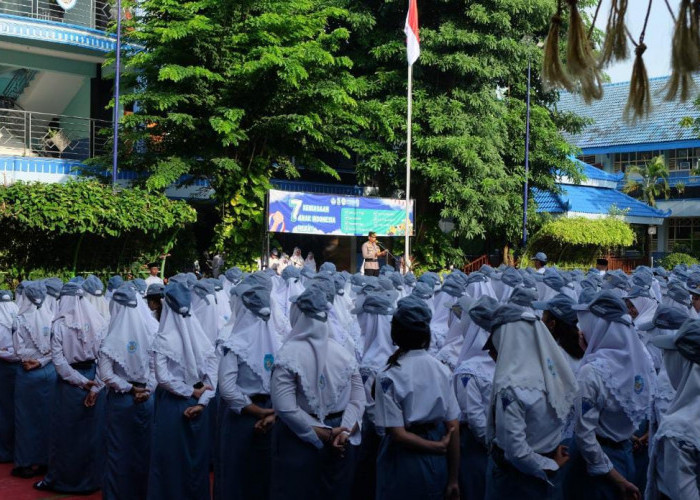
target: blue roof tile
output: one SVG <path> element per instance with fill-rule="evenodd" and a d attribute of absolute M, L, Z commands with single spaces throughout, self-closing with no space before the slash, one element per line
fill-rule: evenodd
<path fill-rule="evenodd" d="M 551 213 L 574 212 L 590 214 L 608 214 L 613 205 L 620 210 L 628 210 L 627 216 L 634 217 L 664 218 L 670 216 L 668 212 L 654 208 L 615 189 L 590 186 L 566 185 L 558 184 L 562 191 L 559 195 L 534 189 L 534 196 L 538 206 L 537 211 Z"/>
<path fill-rule="evenodd" d="M 570 158 L 582 172 L 586 179 L 618 182 L 625 176 L 622 172 L 618 173 L 609 173 L 599 168 L 586 163 L 574 157 Z"/>
<path fill-rule="evenodd" d="M 593 123 L 584 128 L 582 132 L 574 135 L 565 134 L 566 140 L 582 149 L 598 147 L 694 140 L 699 140 L 693 129 L 681 127 L 679 122 L 684 117 L 700 118 L 700 112 L 694 107 L 694 99 L 686 102 L 664 100 L 665 86 L 670 77 L 650 78 L 650 90 L 652 98 L 652 109 L 646 120 L 638 120 L 635 124 L 625 122 L 622 115 L 626 104 L 629 92 L 629 82 L 604 85 L 604 98 L 589 105 L 584 102 L 579 95 L 561 91 L 559 102 L 556 107 L 559 111 L 572 112 L 582 117 L 591 119 Z M 700 84 L 700 75 L 695 74 L 693 78 L 696 84 Z"/>

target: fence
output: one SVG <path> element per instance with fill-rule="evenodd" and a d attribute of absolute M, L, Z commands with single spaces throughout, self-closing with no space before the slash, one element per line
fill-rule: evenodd
<path fill-rule="evenodd" d="M 77 160 L 82 160 L 107 153 L 111 124 L 106 121 L 79 117 L 49 114 L 9 109 L 0 109 L 0 148 L 3 154 L 14 154 L 20 156 L 38 156 Z"/>
<path fill-rule="evenodd" d="M 621 270 L 627 273 L 631 273 L 636 267 L 649 264 L 648 257 L 638 257 L 634 258 L 622 257 L 607 256 L 605 257 L 608 261 L 608 270 Z"/>
<path fill-rule="evenodd" d="M 2 0 L 0 4 L 0 13 L 70 24 L 101 30 L 106 30 L 113 16 L 110 2 L 103 0 L 77 0 L 72 8 L 65 10 L 54 0 Z"/>
<path fill-rule="evenodd" d="M 490 263 L 488 255 L 485 254 L 466 264 L 463 268 L 463 272 L 468 274 L 472 272 L 478 271 L 482 266 Z"/>

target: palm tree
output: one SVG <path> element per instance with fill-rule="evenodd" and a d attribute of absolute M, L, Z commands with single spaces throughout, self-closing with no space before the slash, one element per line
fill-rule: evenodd
<path fill-rule="evenodd" d="M 637 194 L 645 202 L 655 208 L 656 198 L 662 195 L 665 199 L 669 198 L 671 189 L 668 181 L 670 173 L 663 156 L 658 156 L 653 158 L 643 166 L 631 166 L 627 167 L 625 175 L 625 183 L 621 191 L 631 195 Z"/>

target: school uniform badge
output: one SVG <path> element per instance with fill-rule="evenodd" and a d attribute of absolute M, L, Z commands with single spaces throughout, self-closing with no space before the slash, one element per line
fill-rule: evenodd
<path fill-rule="evenodd" d="M 641 375 L 636 375 L 634 378 L 634 391 L 636 394 L 640 394 L 644 389 L 645 384 L 644 379 Z"/>
<path fill-rule="evenodd" d="M 138 343 L 135 341 L 129 341 L 127 344 L 127 351 L 129 354 L 133 354 L 137 351 L 138 347 Z"/>
<path fill-rule="evenodd" d="M 272 368 L 274 363 L 274 357 L 273 355 L 268 353 L 264 355 L 263 365 L 265 370 L 269 372 Z"/>

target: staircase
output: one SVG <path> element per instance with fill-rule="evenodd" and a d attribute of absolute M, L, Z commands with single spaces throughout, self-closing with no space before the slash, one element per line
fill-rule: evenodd
<path fill-rule="evenodd" d="M 13 109 L 22 109 L 18 102 L 19 99 L 34 78 L 38 72 L 30 69 L 20 68 L 14 72 L 12 79 L 7 84 L 4 89 L 0 94 L 0 108 Z"/>

